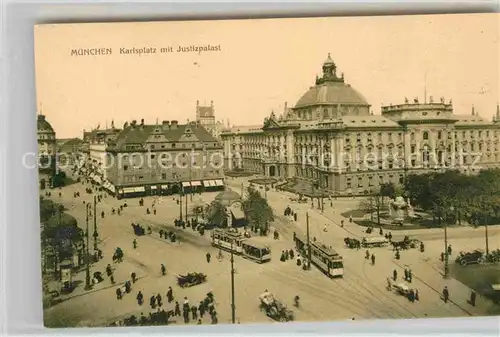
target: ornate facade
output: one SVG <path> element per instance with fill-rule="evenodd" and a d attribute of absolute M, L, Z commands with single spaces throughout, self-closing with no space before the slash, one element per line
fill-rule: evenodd
<path fill-rule="evenodd" d="M 39 157 L 38 162 L 40 185 L 41 189 L 45 189 L 54 175 L 56 170 L 56 155 L 57 151 L 56 134 L 52 126 L 46 119 L 45 115 L 41 114 L 38 114 L 37 119 L 37 133 L 38 153 Z"/>
<path fill-rule="evenodd" d="M 336 66 L 329 54 L 322 67 L 323 75 L 316 78 L 315 85 L 306 92 L 292 109 L 286 108 L 282 115 L 278 117 L 273 113 L 265 120 L 263 126 L 235 127 L 225 130 L 222 134 L 227 169 L 238 167 L 268 176 L 284 179 L 297 178 L 317 184 L 321 189 L 338 194 L 361 194 L 376 190 L 381 183 L 391 182 L 397 184 L 410 172 L 415 173 L 433 170 L 457 169 L 470 174 L 483 168 L 500 166 L 499 138 L 500 134 L 500 111 L 498 105 L 496 115 L 492 122 L 483 120 L 473 108 L 470 115 L 454 115 L 452 101 L 442 98 L 436 101 L 431 97 L 421 104 L 416 97 L 411 103 L 407 98 L 402 104 L 381 107 L 381 116 L 371 113 L 369 104 L 361 94 L 345 82 L 343 74 L 338 77 Z"/>

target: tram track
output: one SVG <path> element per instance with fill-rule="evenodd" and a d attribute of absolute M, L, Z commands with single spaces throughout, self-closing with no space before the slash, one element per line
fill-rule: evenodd
<path fill-rule="evenodd" d="M 364 301 L 355 297 L 355 299 L 347 293 L 341 292 L 333 292 L 323 285 L 319 285 L 310 278 L 306 280 L 297 277 L 292 273 L 285 273 L 275 269 L 266 271 L 265 273 L 284 284 L 292 284 L 298 289 L 306 293 L 315 297 L 321 296 L 320 297 L 327 300 L 338 307 L 343 307 L 348 304 L 349 308 L 349 311 L 361 317 L 364 317 L 366 312 L 372 315 L 376 318 L 384 318 L 379 313 L 374 311 L 369 308 L 369 301 Z M 343 287 L 342 286 L 343 290 L 348 290 Z M 360 311 L 362 308 L 364 312 Z"/>

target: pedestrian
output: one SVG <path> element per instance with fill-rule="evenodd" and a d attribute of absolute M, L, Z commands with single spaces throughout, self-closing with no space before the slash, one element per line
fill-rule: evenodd
<path fill-rule="evenodd" d="M 207 252 L 206 257 L 206 259 L 207 263 L 210 263 L 211 258 L 211 254 Z"/>
<path fill-rule="evenodd" d="M 289 252 L 290 259 L 294 259 L 294 253 L 293 249 L 290 249 Z"/>
<path fill-rule="evenodd" d="M 141 306 L 143 303 L 143 295 L 141 291 L 139 291 L 136 297 L 138 304 L 139 305 Z"/>
<path fill-rule="evenodd" d="M 405 268 L 404 271 L 404 280 L 407 281 L 408 281 L 409 273 L 407 268 Z"/>
<path fill-rule="evenodd" d="M 444 254 L 445 253 L 441 252 L 440 259 L 443 263 L 444 260 Z"/>
<path fill-rule="evenodd" d="M 395 254 L 395 258 L 398 260 L 399 260 L 401 256 L 400 257 L 400 253 L 399 249 L 397 249 Z"/>
<path fill-rule="evenodd" d="M 201 318 L 203 318 L 205 311 L 205 306 L 203 302 L 204 301 L 200 301 L 198 308 L 199 314 Z"/>
<path fill-rule="evenodd" d="M 125 289 L 126 294 L 127 293 L 130 293 L 131 289 L 131 285 L 130 281 L 126 281 L 124 285 Z"/>
<path fill-rule="evenodd" d="M 410 268 L 408 271 L 408 282 L 411 283 L 412 281 L 412 271 Z"/>
<path fill-rule="evenodd" d="M 449 299 L 449 291 L 447 287 L 448 286 L 445 286 L 442 293 L 443 295 L 443 299 L 446 304 Z"/>
<path fill-rule="evenodd" d="M 414 303 L 415 299 L 415 293 L 413 289 L 410 289 L 409 294 L 409 301 L 413 303 Z"/>
<path fill-rule="evenodd" d="M 156 299 L 154 295 L 153 294 L 150 298 L 150 305 L 152 309 L 154 309 L 156 305 Z"/>
<path fill-rule="evenodd" d="M 201 325 L 202 324 L 202 320 L 200 318 L 199 320 L 198 318 L 197 325 Z"/>
<path fill-rule="evenodd" d="M 473 306 L 477 305 L 476 304 L 476 292 L 473 290 L 471 290 L 470 299 L 470 304 Z"/>
<path fill-rule="evenodd" d="M 211 315 L 211 324 L 217 324 L 218 322 L 217 314 L 214 310 Z"/>
<path fill-rule="evenodd" d="M 173 291 L 170 285 L 169 287 L 166 295 L 168 303 L 171 303 L 173 300 Z"/>
<path fill-rule="evenodd" d="M 162 298 L 160 294 L 158 293 L 156 297 L 156 300 L 159 308 L 160 307 L 162 306 Z"/>
<path fill-rule="evenodd" d="M 110 264 L 108 264 L 106 268 L 106 272 L 108 277 L 110 277 L 113 273 L 112 268 Z"/>
<path fill-rule="evenodd" d="M 366 250 L 365 255 L 365 259 L 369 259 L 370 258 L 370 254 L 369 250 Z"/>
<path fill-rule="evenodd" d="M 194 304 L 191 308 L 192 315 L 192 319 L 195 320 L 199 319 L 198 318 L 197 312 L 197 308 Z"/>
<path fill-rule="evenodd" d="M 163 238 L 163 230 L 160 230 L 159 232 L 160 238 Z"/>
<path fill-rule="evenodd" d="M 373 254 L 371 256 L 371 260 L 373 266 L 375 263 L 375 255 Z"/>
<path fill-rule="evenodd" d="M 111 275 L 110 278 L 110 282 L 113 284 L 115 284 L 114 275 Z"/>
<path fill-rule="evenodd" d="M 418 301 L 419 301 L 419 294 L 418 290 L 419 289 L 415 290 L 415 300 Z"/>
<path fill-rule="evenodd" d="M 379 235 L 383 236 L 383 230 L 381 226 L 379 230 Z"/>
<path fill-rule="evenodd" d="M 132 283 L 135 283 L 136 281 L 136 274 L 137 273 L 133 272 L 131 274 Z"/>
<path fill-rule="evenodd" d="M 117 288 L 116 291 L 117 300 L 121 300 L 122 298 L 122 293 L 120 288 Z"/>
<path fill-rule="evenodd" d="M 135 238 L 133 241 L 133 248 L 136 249 L 137 247 L 137 242 Z"/>
<path fill-rule="evenodd" d="M 294 213 L 293 218 L 294 216 L 294 221 L 297 221 L 297 213 Z"/>
<path fill-rule="evenodd" d="M 156 215 L 156 208 L 153 208 L 153 214 Z"/>
<path fill-rule="evenodd" d="M 448 247 L 447 251 L 448 253 L 448 255 L 452 255 L 452 248 L 451 243 Z"/>
<path fill-rule="evenodd" d="M 166 274 L 166 268 L 163 263 L 162 265 L 161 263 L 161 273 L 164 277 Z"/>
<path fill-rule="evenodd" d="M 396 281 L 397 279 L 397 271 L 395 268 L 393 271 L 393 280 Z"/>
<path fill-rule="evenodd" d="M 178 302 L 178 301 L 175 302 L 174 315 L 176 316 L 180 316 L 181 314 L 180 310 L 180 306 Z"/>

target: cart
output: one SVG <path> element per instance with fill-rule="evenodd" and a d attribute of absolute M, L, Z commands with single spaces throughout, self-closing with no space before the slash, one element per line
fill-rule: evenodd
<path fill-rule="evenodd" d="M 286 308 L 286 306 L 279 301 L 275 299 L 273 294 L 269 292 L 265 292 L 259 296 L 260 302 L 260 309 L 265 311 L 266 315 L 271 318 L 277 321 L 286 322 L 293 321 L 294 319 L 293 311 Z"/>
<path fill-rule="evenodd" d="M 408 297 L 409 294 L 411 289 L 409 288 L 407 284 L 403 283 L 398 283 L 400 284 L 392 284 L 392 288 L 394 291 L 396 293 L 403 296 Z"/>
<path fill-rule="evenodd" d="M 197 273 L 193 272 L 194 273 L 189 273 L 185 275 L 177 275 L 177 278 L 178 284 L 181 288 L 185 288 L 190 287 L 201 284 L 205 282 L 207 277 L 205 274 L 201 273 Z"/>

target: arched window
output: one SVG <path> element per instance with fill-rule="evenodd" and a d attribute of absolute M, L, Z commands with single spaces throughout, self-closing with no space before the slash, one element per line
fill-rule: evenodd
<path fill-rule="evenodd" d="M 323 111 L 323 117 L 324 119 L 328 119 L 329 117 L 329 113 L 327 108 L 324 108 Z"/>
<path fill-rule="evenodd" d="M 423 140 L 428 140 L 429 136 L 428 132 L 426 131 L 424 131 L 423 134 Z"/>

